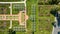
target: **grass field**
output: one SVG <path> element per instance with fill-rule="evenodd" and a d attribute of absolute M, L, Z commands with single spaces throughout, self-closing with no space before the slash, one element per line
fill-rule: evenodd
<path fill-rule="evenodd" d="M 0 24 L 0 34 L 8 34 L 9 27 L 10 25 L 10 21 L 2 21 L 1 19 Z"/>
<path fill-rule="evenodd" d="M 19 25 L 19 22 L 17 21 L 12 21 L 13 30 L 14 30 L 17 32 L 23 32 L 24 34 L 25 30 L 25 26 L 23 25 Z M 17 29 L 18 30 L 16 30 L 16 29 Z"/>
<path fill-rule="evenodd" d="M 19 26 L 19 22 L 15 20 L 13 21 L 12 22 L 13 26 L 12 24 L 13 28 L 15 26 Z"/>
<path fill-rule="evenodd" d="M 35 34 L 51 34 L 52 33 L 52 29 L 53 27 L 52 22 L 54 22 L 54 17 L 50 12 L 51 9 L 57 7 L 55 6 L 51 5 L 53 6 L 44 5 L 40 5 L 40 8 L 37 1 L 33 0 L 34 1 L 29 1 L 27 0 L 27 14 L 29 17 L 28 21 L 27 22 L 28 33 L 32 34 L 30 33 L 34 32 L 32 30 L 32 25 L 33 23 L 31 19 L 30 20 L 31 13 L 32 11 L 31 6 L 35 4 L 36 6 L 36 15 L 35 13 L 36 17 L 36 32 L 33 33 Z"/>
<path fill-rule="evenodd" d="M 16 32 L 16 34 L 26 34 L 26 32 Z"/>
<path fill-rule="evenodd" d="M 33 10 L 32 5 L 36 5 L 37 4 L 36 1 L 38 0 L 31 0 L 33 1 L 29 0 L 30 1 L 27 0 L 27 14 L 29 17 L 29 19 L 27 21 L 27 31 L 28 29 L 27 34 L 33 34 L 33 31 L 34 33 L 32 26 L 33 28 L 33 21 L 31 19 L 31 15 L 34 15 L 32 14 Z M 36 13 L 36 10 L 35 11 Z M 35 15 L 36 15 L 36 14 L 35 13 Z M 35 25 L 35 27 L 36 27 L 36 26 Z"/>
<path fill-rule="evenodd" d="M 10 25 L 10 21 L 4 21 L 0 20 L 0 26 L 4 27 L 5 25 L 5 29 L 8 29 Z M 2 29 L 3 29 L 3 28 L 2 27 Z"/>
<path fill-rule="evenodd" d="M 10 7 L 9 9 L 10 4 L 0 4 L 0 14 L 10 14 Z"/>
<path fill-rule="evenodd" d="M 37 34 L 41 33 L 39 34 L 51 34 L 52 32 L 53 27 L 52 22 L 54 22 L 54 17 L 50 12 L 52 8 L 55 8 L 55 6 L 45 5 L 38 5 L 37 18 L 36 26 L 36 30 L 35 34 L 39 33 Z M 49 8 L 49 9 L 48 10 L 48 8 Z"/>
<path fill-rule="evenodd" d="M 12 14 L 18 14 L 20 12 L 18 11 L 23 11 L 25 8 L 24 3 L 20 3 L 20 5 L 18 2 L 17 4 L 13 4 L 12 7 L 12 12 L 13 10 Z"/>

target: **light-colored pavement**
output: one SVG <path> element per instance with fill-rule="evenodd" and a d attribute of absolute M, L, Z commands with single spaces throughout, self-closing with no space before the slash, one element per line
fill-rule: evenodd
<path fill-rule="evenodd" d="M 10 20 L 10 25 L 9 29 L 13 28 L 12 27 L 12 20 Z"/>
<path fill-rule="evenodd" d="M 55 22 L 56 27 L 52 27 L 54 28 L 52 34 L 58 34 L 58 33 L 60 30 L 59 26 L 58 28 L 58 23 L 57 18 L 58 18 L 56 14 L 55 20 L 56 24 Z"/>
<path fill-rule="evenodd" d="M 10 15 L 12 15 L 12 3 L 10 3 Z"/>
<path fill-rule="evenodd" d="M 22 2 L 0 2 L 1 3 L 7 4 L 6 3 L 8 4 L 9 3 L 25 3 L 25 1 L 20 1 Z"/>
<path fill-rule="evenodd" d="M 56 24 L 55 22 L 56 26 L 56 27 L 53 26 L 54 29 L 53 30 L 52 34 L 57 34 L 58 30 L 58 26 L 56 17 L 55 16 L 55 20 Z"/>
<path fill-rule="evenodd" d="M 20 15 L 0 15 L 0 20 L 18 20 L 18 18 L 14 18 L 19 16 Z M 14 16 L 15 16 L 16 17 L 14 17 Z"/>

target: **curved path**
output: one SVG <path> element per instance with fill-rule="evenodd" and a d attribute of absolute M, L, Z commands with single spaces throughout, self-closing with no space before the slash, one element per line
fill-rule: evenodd
<path fill-rule="evenodd" d="M 56 14 L 55 20 L 56 24 L 55 22 L 56 27 L 53 27 L 53 31 L 52 34 L 58 34 L 59 30 L 60 32 L 60 26 L 59 28 L 58 23 L 60 23 L 60 19 L 58 18 L 58 14 Z"/>

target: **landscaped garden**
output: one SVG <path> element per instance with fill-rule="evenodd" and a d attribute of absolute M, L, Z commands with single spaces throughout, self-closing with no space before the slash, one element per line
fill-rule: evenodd
<path fill-rule="evenodd" d="M 44 34 L 52 34 L 53 25 L 52 24 L 54 21 L 54 16 L 49 12 L 53 9 L 56 8 L 56 5 L 38 5 L 38 10 L 40 10 L 36 12 L 38 13 L 37 16 L 38 14 L 37 18 L 38 17 L 37 21 L 38 19 L 37 24 L 37 32 L 35 32 L 35 34 L 39 33 Z"/>
<path fill-rule="evenodd" d="M 53 15 L 50 13 L 52 9 L 53 9 L 57 7 L 57 5 L 42 5 L 38 4 L 37 0 L 34 0 L 30 1 L 32 0 L 27 0 L 27 14 L 29 18 L 26 23 L 27 23 L 27 30 L 26 32 L 24 26 L 20 25 L 19 26 L 19 21 L 13 20 L 12 23 L 12 28 L 15 32 L 16 30 L 16 34 L 52 34 L 53 25 L 52 24 L 54 21 L 54 15 Z M 12 7 L 12 12 L 13 10 L 12 14 L 18 14 L 20 10 L 21 11 L 25 10 L 24 4 L 13 4 Z M 24 22 L 24 16 L 22 16 L 23 20 Z M 24 14 L 25 13 L 21 14 L 24 15 Z M 2 31 L 1 33 L 3 34 Z M 7 34 L 6 31 L 5 33 Z M 44 3 L 43 2 L 43 4 L 44 4 Z M 9 16 L 9 18 L 10 18 L 10 17 Z M 2 23 L 2 22 L 1 21 L 1 23 Z"/>
<path fill-rule="evenodd" d="M 4 21 L 0 20 L 0 34 L 8 34 L 9 26 L 10 28 L 10 21 Z"/>
<path fill-rule="evenodd" d="M 27 27 L 28 31 L 27 32 L 31 34 L 33 32 L 32 29 L 33 23 L 31 17 L 33 17 L 32 14 L 34 14 L 32 9 L 31 6 L 35 4 L 36 8 L 35 12 L 36 11 L 35 16 L 36 14 L 36 16 L 35 20 L 36 19 L 35 23 L 36 21 L 36 26 L 35 24 L 36 30 L 35 28 L 36 32 L 35 30 L 34 34 L 51 34 L 52 32 L 53 27 L 52 23 L 54 22 L 54 16 L 50 13 L 51 9 L 53 9 L 57 6 L 55 5 L 38 5 L 38 4 L 37 0 L 36 3 L 34 2 L 35 0 L 34 1 L 30 1 L 30 0 L 29 1 L 27 0 L 27 14 L 29 17 L 29 19 L 27 21 Z"/>
<path fill-rule="evenodd" d="M 24 34 L 26 31 L 25 26 L 23 25 L 19 25 L 19 21 L 13 20 L 12 23 L 12 27 L 13 25 L 12 29 L 17 32 L 15 33 L 17 34 L 21 34 L 19 33 Z"/>
<path fill-rule="evenodd" d="M 43 5 L 58 5 L 60 1 L 60 0 L 38 0 L 38 4 Z"/>
<path fill-rule="evenodd" d="M 36 3 L 37 5 L 36 1 L 38 0 L 34 0 L 30 1 L 32 0 L 27 0 L 27 14 L 29 17 L 29 19 L 27 21 L 27 34 L 34 34 L 34 33 L 36 30 L 36 25 L 35 27 L 36 23 L 36 16 L 35 18 L 36 14 Z"/>
<path fill-rule="evenodd" d="M 0 4 L 0 14 L 10 14 L 10 7 L 9 9 L 10 4 Z"/>
<path fill-rule="evenodd" d="M 21 11 L 25 10 L 25 6 L 24 3 L 15 3 L 17 4 L 13 4 L 12 7 L 12 12 L 13 10 L 12 14 L 17 14 Z"/>

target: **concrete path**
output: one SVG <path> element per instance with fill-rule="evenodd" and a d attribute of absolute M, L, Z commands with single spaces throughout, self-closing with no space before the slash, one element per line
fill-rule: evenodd
<path fill-rule="evenodd" d="M 55 22 L 56 27 L 53 27 L 53 31 L 52 34 L 58 34 L 58 33 L 60 30 L 60 28 L 58 26 L 58 22 L 57 17 L 58 19 L 58 14 L 56 14 L 55 20 L 56 24 Z"/>
<path fill-rule="evenodd" d="M 10 10 L 10 15 L 12 15 L 12 3 L 10 3 L 10 8 L 9 6 Z"/>
<path fill-rule="evenodd" d="M 57 27 L 53 27 L 53 31 L 52 34 L 57 34 L 58 30 L 57 20 L 55 16 L 55 20 L 56 24 L 55 22 L 56 26 Z"/>
<path fill-rule="evenodd" d="M 6 3 L 8 4 L 9 3 L 25 3 L 25 1 L 20 1 L 22 2 L 0 2 L 1 3 L 7 4 Z"/>
<path fill-rule="evenodd" d="M 13 28 L 12 27 L 12 20 L 10 20 L 10 25 L 9 29 Z"/>

